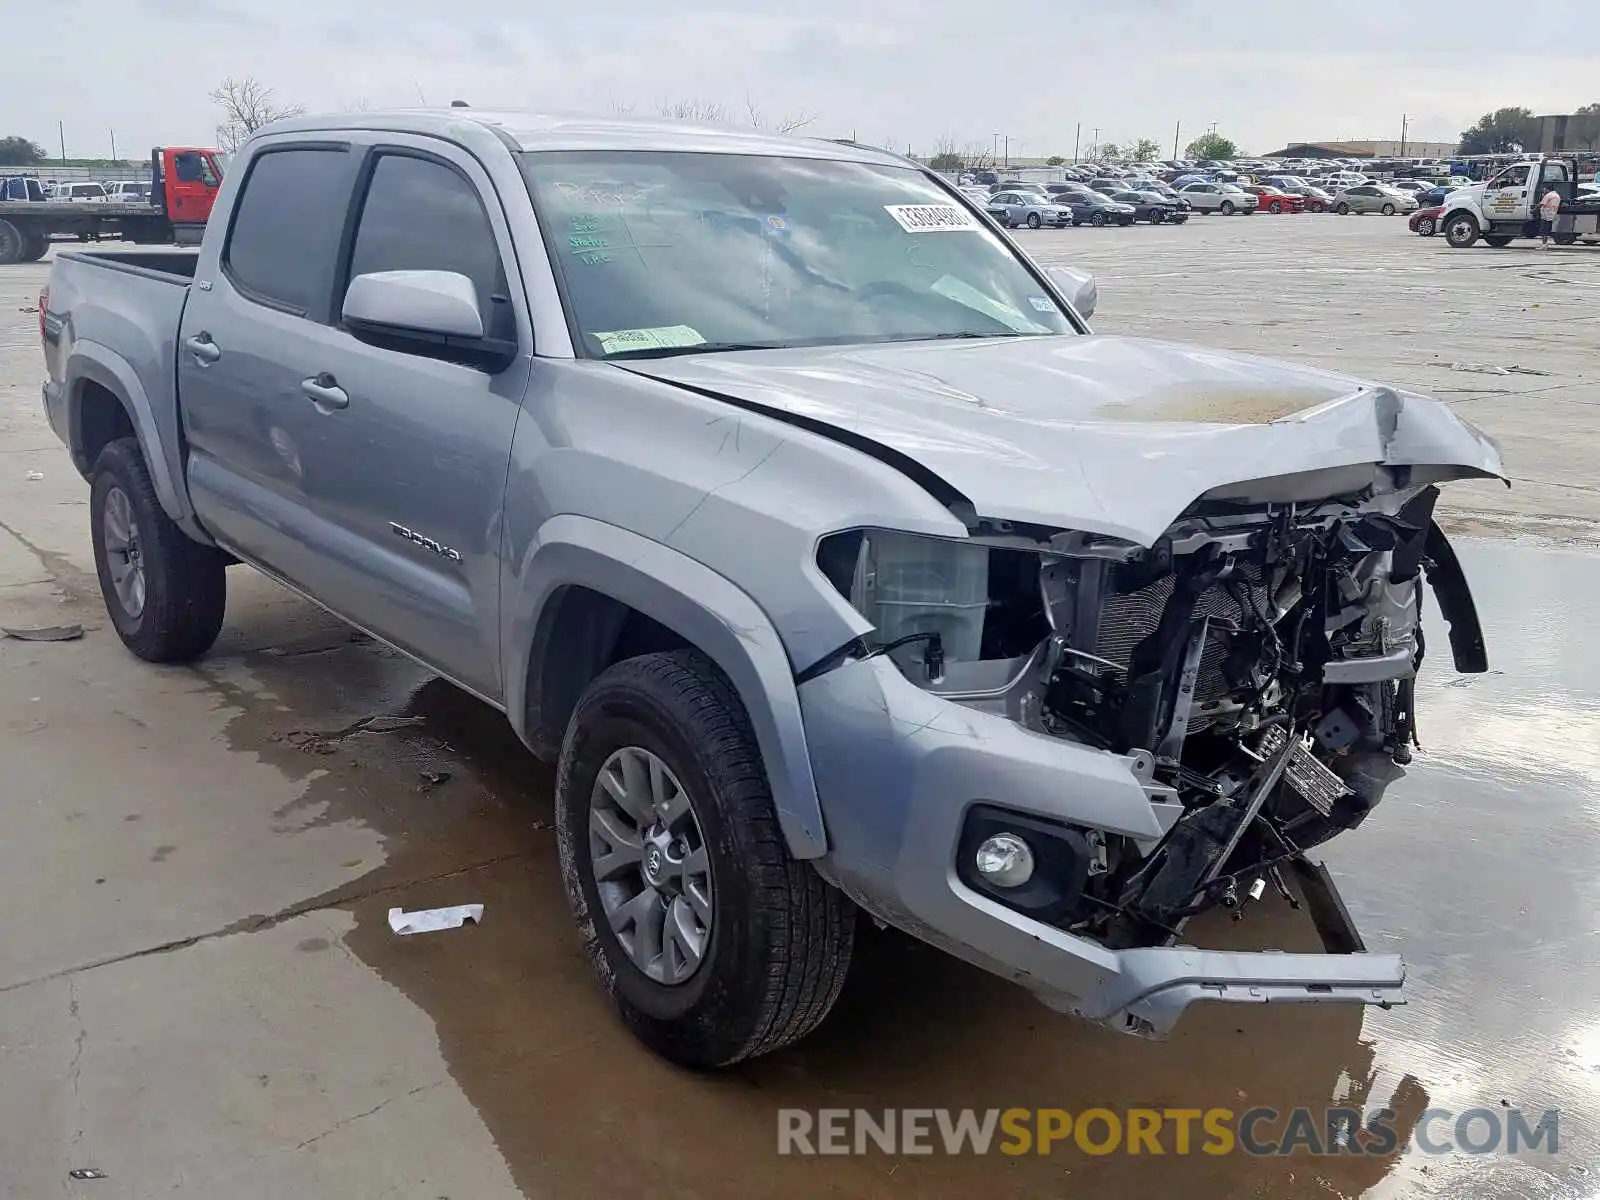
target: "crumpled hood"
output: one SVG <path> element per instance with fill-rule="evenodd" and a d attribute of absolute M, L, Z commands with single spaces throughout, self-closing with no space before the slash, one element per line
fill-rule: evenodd
<path fill-rule="evenodd" d="M 632 361 L 626 367 L 642 375 L 723 395 L 733 401 L 839 428 L 913 458 L 971 501 L 979 516 L 1108 534 L 1149 546 L 1198 496 L 1226 485 L 1329 468 L 1376 464 L 1427 466 L 1429 479 L 1504 475 L 1498 445 L 1437 401 L 1326 371 L 1223 351 L 1133 338 L 1091 335 L 881 344 L 714 353 Z"/>

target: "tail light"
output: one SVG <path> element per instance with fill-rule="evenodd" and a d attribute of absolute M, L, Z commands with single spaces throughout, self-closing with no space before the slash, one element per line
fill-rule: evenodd
<path fill-rule="evenodd" d="M 47 285 L 40 290 L 37 303 L 39 320 L 39 329 L 41 341 L 45 340 L 46 316 L 49 300 L 49 289 Z"/>

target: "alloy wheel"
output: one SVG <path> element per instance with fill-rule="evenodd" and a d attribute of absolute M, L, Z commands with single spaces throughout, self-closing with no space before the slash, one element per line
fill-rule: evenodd
<path fill-rule="evenodd" d="M 120 487 L 113 487 L 106 492 L 102 525 L 102 537 L 107 562 L 118 601 L 127 616 L 136 619 L 142 615 L 145 606 L 146 586 L 141 540 L 128 496 Z"/>
<path fill-rule="evenodd" d="M 608 923 L 633 964 L 650 979 L 669 986 L 685 983 L 701 965 L 710 944 L 713 893 L 709 857 L 690 797 L 674 773 L 657 755 L 641 747 L 627 746 L 613 752 L 599 770 L 591 799 L 588 844 L 597 890 Z"/>

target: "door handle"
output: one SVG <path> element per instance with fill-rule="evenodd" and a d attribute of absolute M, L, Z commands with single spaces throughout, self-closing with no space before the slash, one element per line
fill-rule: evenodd
<path fill-rule="evenodd" d="M 322 410 L 335 410 L 347 408 L 349 402 L 348 394 L 337 385 L 337 380 L 330 374 L 325 372 L 316 376 L 302 380 L 301 387 L 303 394 Z"/>
<path fill-rule="evenodd" d="M 190 353 L 198 365 L 203 366 L 215 363 L 222 355 L 222 350 L 212 339 L 210 334 L 203 331 L 185 341 L 185 347 Z"/>

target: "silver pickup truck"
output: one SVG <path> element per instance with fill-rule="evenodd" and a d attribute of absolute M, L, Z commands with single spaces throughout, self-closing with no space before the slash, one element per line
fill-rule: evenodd
<path fill-rule="evenodd" d="M 77 253 L 58 258 L 41 304 L 48 417 L 89 484 L 95 556 L 110 620 L 133 653 L 159 663 L 203 655 L 223 622 L 227 568 L 249 563 L 503 710 L 532 753 L 558 759 L 558 843 L 571 907 L 601 982 L 630 1028 L 653 1049 L 688 1066 L 720 1066 L 791 1043 L 822 1021 L 843 985 L 861 912 L 1023 985 L 1052 1007 L 1148 1037 L 1165 1033 L 1194 1000 L 1401 1002 L 1400 958 L 1366 952 L 1326 873 L 1305 851 L 1362 821 L 1409 759 L 1424 580 L 1449 621 L 1456 669 L 1485 670 L 1481 631 L 1461 569 L 1432 515 L 1441 482 L 1503 475 L 1498 448 L 1433 399 L 1333 374 L 1209 349 L 1091 334 L 1092 279 L 1037 267 L 971 202 L 914 163 L 855 145 L 637 120 L 584 121 L 459 110 L 290 119 L 253 136 L 227 175 L 198 253 Z M 1269 888 L 1300 894 L 1329 953 L 1217 953 L 1186 943 L 1186 923 L 1209 908 L 1245 910 Z"/>

